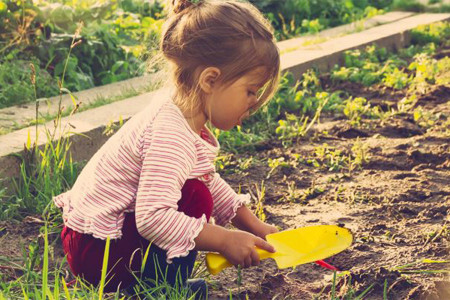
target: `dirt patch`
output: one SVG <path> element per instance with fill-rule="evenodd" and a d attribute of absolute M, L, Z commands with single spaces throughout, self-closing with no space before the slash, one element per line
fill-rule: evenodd
<path fill-rule="evenodd" d="M 236 270 L 228 269 L 213 278 L 222 284 L 211 292 L 212 299 L 222 299 L 231 293 L 236 297 L 254 299 L 329 299 L 333 293 L 342 299 L 350 295 L 356 296 L 368 291 L 364 299 L 382 299 L 385 290 L 389 299 L 450 299 L 449 256 L 450 233 L 449 229 L 450 195 L 450 137 L 445 125 L 448 115 L 447 87 L 439 87 L 418 101 L 437 104 L 431 108 L 434 113 L 440 113 L 443 118 L 430 127 L 423 127 L 415 121 L 411 113 L 396 115 L 388 121 L 366 120 L 358 127 L 351 126 L 344 120 L 324 119 L 314 133 L 318 137 L 313 141 L 299 143 L 287 149 L 275 146 L 267 152 L 247 153 L 245 157 L 253 156 L 259 162 L 241 174 L 228 174 L 223 176 L 237 188 L 240 183 L 244 192 L 252 189 L 264 179 L 266 188 L 265 209 L 267 221 L 284 229 L 321 224 L 341 224 L 351 229 L 354 235 L 354 243 L 350 248 L 326 261 L 343 271 L 337 278 L 334 293 L 332 289 L 333 272 L 314 264 L 301 265 L 293 269 L 278 270 L 274 261 L 263 261 L 261 266 L 242 271 L 242 286 L 229 279 L 236 278 Z M 313 157 L 313 148 L 326 143 L 347 155 L 357 139 L 368 145 L 369 162 L 363 164 L 362 168 L 347 175 L 303 162 L 287 170 L 279 169 L 267 180 L 265 176 L 269 170 L 266 159 L 283 157 L 288 162 L 294 153 L 306 159 Z M 286 201 L 287 190 L 294 185 L 298 196 L 293 202 Z M 320 188 L 323 192 L 305 200 L 302 196 L 313 187 Z M 321 130 L 327 130 L 330 135 L 320 138 Z M 437 100 L 442 94 L 446 100 Z M 374 93 L 372 97 L 381 96 Z"/>
<path fill-rule="evenodd" d="M 435 105 L 449 102 L 450 98 L 450 87 L 448 86 L 440 85 L 438 86 L 434 86 L 432 90 L 428 93 L 424 95 L 421 96 L 418 100 L 417 104 L 426 108 L 433 108 Z"/>

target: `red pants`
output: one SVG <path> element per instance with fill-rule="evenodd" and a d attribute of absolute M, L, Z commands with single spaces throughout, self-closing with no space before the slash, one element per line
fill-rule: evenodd
<path fill-rule="evenodd" d="M 172 259 L 173 263 L 169 265 L 165 262 L 166 252 L 155 245 L 151 244 L 150 253 L 143 274 L 140 274 L 142 258 L 150 243 L 137 232 L 134 213 L 127 213 L 122 230 L 122 238 L 110 241 L 110 249 L 105 291 L 109 292 L 128 287 L 136 281 L 131 271 L 138 277 L 144 277 L 149 280 L 155 280 L 157 270 L 154 270 L 156 260 L 163 272 L 167 272 L 169 278 L 164 279 L 174 285 L 177 272 L 181 274 L 183 280 L 190 276 L 197 252 L 193 251 L 186 257 Z M 77 232 L 65 226 L 61 234 L 63 246 L 70 268 L 75 276 L 80 276 L 93 285 L 97 285 L 100 281 L 105 245 L 105 240 L 95 238 L 91 235 Z M 178 210 L 191 217 L 200 218 L 204 213 L 209 221 L 213 207 L 213 203 L 211 194 L 206 186 L 198 180 L 187 180 L 182 189 L 182 197 L 178 203 Z"/>

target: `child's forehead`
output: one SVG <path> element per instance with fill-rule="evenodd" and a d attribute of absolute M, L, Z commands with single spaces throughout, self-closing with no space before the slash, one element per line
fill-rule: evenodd
<path fill-rule="evenodd" d="M 263 67 L 259 67 L 254 70 L 249 72 L 243 76 L 237 81 L 241 81 L 244 84 L 249 84 L 257 86 L 262 85 L 267 81 L 267 68 Z"/>

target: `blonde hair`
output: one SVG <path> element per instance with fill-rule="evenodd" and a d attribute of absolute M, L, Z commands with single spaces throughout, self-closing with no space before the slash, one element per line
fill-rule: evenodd
<path fill-rule="evenodd" d="M 218 67 L 221 71 L 218 81 L 225 86 L 231 84 L 243 76 L 259 67 L 263 67 L 266 71 L 261 82 L 264 86 L 258 96 L 258 104 L 252 108 L 253 112 L 267 102 L 274 94 L 278 85 L 280 64 L 279 50 L 276 45 L 272 26 L 255 7 L 248 3 L 233 0 L 223 1 L 199 0 L 172 0 L 171 11 L 164 26 L 160 44 L 161 54 L 172 64 L 172 73 L 177 92 L 174 102 L 181 110 L 195 112 L 202 107 L 202 91 L 198 84 L 198 78 L 204 68 L 211 66 Z"/>

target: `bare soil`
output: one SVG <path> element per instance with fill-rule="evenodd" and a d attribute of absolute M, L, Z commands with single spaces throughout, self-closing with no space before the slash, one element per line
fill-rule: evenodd
<path fill-rule="evenodd" d="M 264 180 L 266 188 L 265 207 L 267 221 L 285 229 L 322 224 L 344 224 L 354 234 L 354 243 L 350 248 L 326 261 L 348 274 L 336 278 L 336 296 L 342 297 L 352 292 L 357 296 L 373 285 L 365 299 L 382 299 L 385 282 L 388 299 L 450 299 L 449 257 L 450 223 L 450 128 L 448 120 L 450 109 L 450 88 L 446 86 L 436 86 L 419 98 L 418 105 L 431 112 L 436 120 L 432 126 L 421 126 L 414 121 L 412 114 L 401 114 L 387 120 L 364 120 L 360 127 L 352 127 L 345 120 L 331 116 L 323 119 L 308 141 L 302 141 L 286 149 L 274 141 L 269 149 L 263 152 L 245 154 L 244 157 L 254 156 L 260 162 L 245 171 L 223 176 L 237 187 L 241 184 L 243 192 L 253 189 Z M 225 298 L 232 291 L 235 297 L 254 299 L 331 299 L 333 272 L 314 264 L 302 265 L 292 269 L 278 270 L 274 261 L 266 260 L 259 266 L 241 271 L 241 285 L 237 285 L 237 269 L 227 269 L 212 279 L 217 281 L 219 285 L 211 292 L 213 298 Z M 284 157 L 286 162 L 291 159 L 295 153 L 306 159 L 313 158 L 313 149 L 325 143 L 348 154 L 357 139 L 368 146 L 369 161 L 349 175 L 314 167 L 310 164 L 300 163 L 295 167 L 279 169 L 268 181 L 265 177 L 269 170 L 266 159 Z M 355 84 L 347 84 L 345 88 L 350 94 L 366 97 L 372 104 L 387 108 L 405 96 L 405 91 L 375 90 Z M 301 195 L 315 187 L 324 191 L 291 203 L 284 199 L 290 182 L 294 182 L 297 192 Z M 435 261 L 447 261 L 447 263 L 427 263 L 424 259 Z M 413 263 L 409 268 L 398 268 Z"/>

